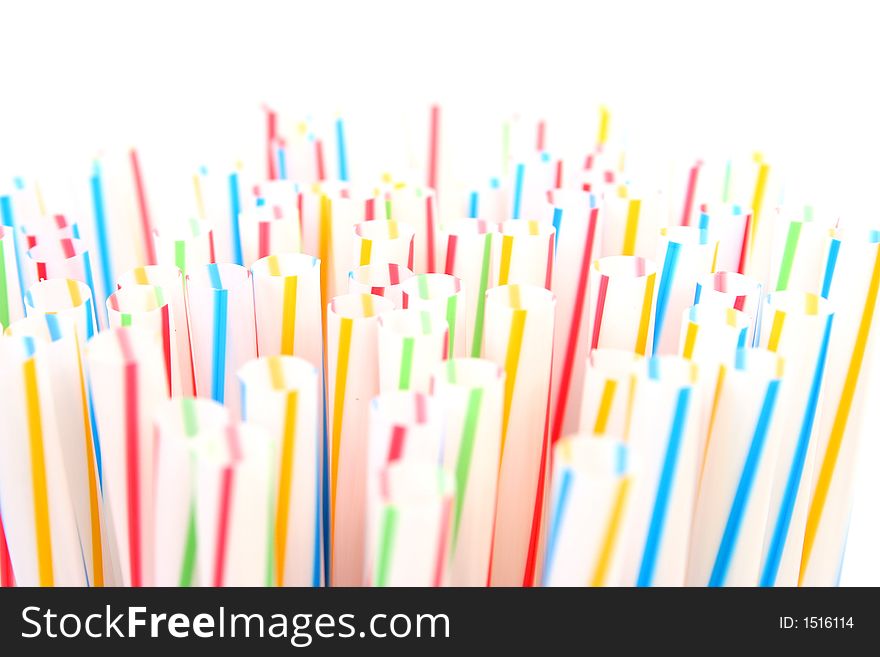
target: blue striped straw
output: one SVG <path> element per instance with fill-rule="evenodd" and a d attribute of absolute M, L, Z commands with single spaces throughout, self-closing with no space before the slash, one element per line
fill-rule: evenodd
<path fill-rule="evenodd" d="M 769 587 L 775 585 L 799 490 L 817 411 L 820 391 L 826 363 L 829 342 L 834 314 L 828 315 L 819 353 L 801 426 L 778 515 L 772 530 L 772 537 L 759 586 Z"/>
<path fill-rule="evenodd" d="M 478 218 L 479 198 L 479 191 L 471 191 L 469 198 L 469 212 L 468 214 L 469 218 Z"/>
<path fill-rule="evenodd" d="M 652 585 L 666 518 L 669 509 L 672 487 L 675 479 L 691 394 L 691 388 L 683 387 L 679 391 L 663 464 L 655 497 L 655 501 L 648 530 L 642 561 L 637 579 L 637 586 L 644 587 Z M 649 366 L 649 371 L 652 378 L 658 378 L 659 372 Z M 649 364 L 657 360 L 652 358 Z"/>
<path fill-rule="evenodd" d="M 708 583 L 708 587 L 718 587 L 724 585 L 744 518 L 768 433 L 776 401 L 780 380 L 769 381 L 762 406 L 736 491 L 728 518 Z M 737 369 L 740 369 L 741 362 L 738 355 Z M 740 354 L 745 354 L 744 349 Z"/>

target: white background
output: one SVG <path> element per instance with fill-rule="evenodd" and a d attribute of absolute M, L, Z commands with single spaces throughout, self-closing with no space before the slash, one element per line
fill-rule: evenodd
<path fill-rule="evenodd" d="M 234 158 L 263 132 L 257 108 L 262 101 L 303 114 L 343 112 L 351 121 L 353 170 L 368 157 L 394 163 L 395 127 L 419 125 L 428 102 L 441 101 L 452 125 L 464 126 L 456 139 L 458 161 L 467 167 L 468 145 L 480 139 L 488 118 L 514 111 L 547 118 L 549 145 L 562 150 L 589 140 L 595 133 L 597 103 L 608 103 L 628 143 L 653 144 L 690 156 L 762 150 L 772 162 L 783 165 L 804 196 L 841 210 L 850 221 L 880 226 L 876 191 L 880 177 L 880 98 L 877 91 L 880 42 L 869 3 L 744 1 L 704 2 L 389 2 L 374 0 L 358 2 L 45 2 L 0 0 L 0 178 L 58 168 L 75 158 L 134 144 L 151 153 L 156 167 L 172 170 L 180 161 L 219 152 Z M 877 410 L 866 422 L 854 513 L 842 584 L 880 584 L 880 551 Z"/>

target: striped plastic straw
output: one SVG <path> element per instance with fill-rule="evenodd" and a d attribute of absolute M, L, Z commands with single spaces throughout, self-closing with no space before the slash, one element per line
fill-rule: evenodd
<path fill-rule="evenodd" d="M 155 502 L 154 579 L 156 586 L 196 586 L 210 582 L 200 582 L 199 576 L 196 516 L 196 459 L 200 443 L 222 437 L 230 421 L 230 411 L 212 400 L 178 397 L 158 403 L 154 414 Z"/>
<path fill-rule="evenodd" d="M 706 447 L 700 468 L 700 484 L 692 528 L 690 552 L 686 582 L 690 586 L 757 586 L 759 578 L 762 553 L 779 441 L 780 416 L 777 401 L 783 362 L 777 354 L 759 349 L 745 349 L 738 352 L 736 366 L 721 366 L 712 397 Z"/>
<path fill-rule="evenodd" d="M 584 364 L 590 348 L 589 323 L 589 302 L 588 293 L 593 262 L 599 251 L 602 223 L 598 199 L 590 193 L 570 190 L 552 190 L 549 197 L 554 206 L 553 221 L 556 230 L 555 267 L 558 272 L 566 272 L 554 278 L 552 289 L 557 299 L 557 317 L 555 325 L 551 403 L 551 436 L 553 441 L 576 431 L 579 419 L 578 414 L 584 379 Z"/>
<path fill-rule="evenodd" d="M 365 221 L 354 226 L 353 256 L 348 269 L 374 264 L 399 264 L 413 270 L 414 264 L 414 249 L 413 242 L 415 231 L 411 224 L 393 221 Z"/>
<path fill-rule="evenodd" d="M 259 199 L 256 207 L 241 213 L 240 218 L 243 264 L 249 268 L 256 260 L 275 254 L 299 253 L 301 249 L 300 224 L 296 206 L 286 211 L 281 205 L 270 205 Z"/>
<path fill-rule="evenodd" d="M 62 431 L 54 411 L 49 361 L 52 357 L 49 344 L 29 336 L 1 336 L 0 341 L 0 368 L 5 373 L 0 379 L 0 413 L 5 427 L 0 435 L 0 503 L 2 507 L 4 530 L 17 586 L 86 586 L 88 582 L 62 450 Z"/>
<path fill-rule="evenodd" d="M 815 429 L 819 411 L 819 402 L 834 317 L 830 303 L 816 294 L 791 291 L 779 291 L 766 296 L 761 346 L 777 354 L 784 359 L 786 373 L 780 383 L 778 401 L 780 417 L 779 449 L 771 499 L 763 555 L 760 584 L 764 586 L 797 586 L 815 454 Z"/>
<path fill-rule="evenodd" d="M 321 413 L 318 371 L 314 365 L 300 358 L 274 355 L 250 361 L 239 370 L 243 415 L 247 423 L 263 427 L 275 442 L 275 514 L 271 521 L 274 526 L 274 562 L 275 584 L 279 586 L 319 586 L 323 585 L 322 517 L 321 513 L 323 448 L 319 420 Z"/>
<path fill-rule="evenodd" d="M 591 352 L 586 364 L 585 383 L 581 403 L 579 432 L 597 436 L 612 435 L 626 441 L 630 435 L 636 392 L 644 381 L 645 371 L 644 359 L 641 355 L 628 351 L 613 349 L 596 349 Z"/>
<path fill-rule="evenodd" d="M 745 275 L 726 271 L 720 271 L 703 276 L 698 282 L 694 296 L 694 305 L 715 306 L 734 309 L 742 312 L 749 316 L 750 324 L 746 340 L 748 346 L 758 346 L 761 337 L 760 332 L 762 321 L 762 312 L 765 289 L 762 283 Z"/>
<path fill-rule="evenodd" d="M 445 568 L 455 487 L 454 480 L 450 474 L 434 465 L 422 462 L 398 461 L 386 468 L 380 475 L 380 499 L 376 513 L 376 543 L 372 553 L 374 557 L 372 583 L 376 587 L 397 586 L 440 586 L 445 578 Z"/>
<path fill-rule="evenodd" d="M 877 307 L 880 288 L 880 230 L 872 230 L 866 235 L 841 233 L 840 255 L 828 296 L 835 308 L 834 327 L 829 346 L 822 415 L 817 430 L 817 452 L 798 584 L 830 586 L 837 583 L 844 550 L 853 496 L 853 478 L 859 435 L 867 397 L 869 369 L 862 369 L 870 360 L 877 333 Z"/>
<path fill-rule="evenodd" d="M 543 581 L 543 586 L 614 586 L 620 584 L 620 570 L 628 532 L 633 483 L 637 476 L 633 471 L 631 449 L 618 440 L 610 437 L 597 438 L 587 435 L 576 435 L 559 440 L 554 449 L 551 505 Z"/>
<path fill-rule="evenodd" d="M 243 364 L 257 356 L 254 316 L 253 288 L 250 271 L 239 265 L 225 263 L 208 265 L 191 270 L 187 277 L 188 300 L 192 319 L 191 324 L 195 378 L 197 394 L 228 406 L 233 420 L 238 422 L 241 412 L 235 373 Z"/>
<path fill-rule="evenodd" d="M 22 285 L 19 279 L 16 255 L 15 234 L 12 228 L 0 225 L 0 331 L 24 315 Z"/>
<path fill-rule="evenodd" d="M 435 468 L 442 463 L 443 429 L 441 413 L 434 399 L 425 394 L 414 392 L 396 391 L 378 395 L 370 402 L 366 487 L 367 534 L 364 583 L 374 582 L 377 575 L 374 569 L 376 557 L 373 551 L 377 543 L 381 513 L 376 513 L 382 501 L 382 472 L 390 465 L 397 462 L 413 462 L 429 464 Z"/>
<path fill-rule="evenodd" d="M 497 286 L 516 284 L 523 285 L 533 285 L 550 289 L 552 284 L 555 240 L 555 228 L 548 222 L 529 219 L 527 220 L 508 220 L 500 224 L 500 245 L 497 252 L 497 260 L 493 265 L 493 280 Z"/>
<path fill-rule="evenodd" d="M 100 334 L 90 341 L 86 351 L 97 426 L 102 439 L 101 466 L 108 529 L 112 532 L 115 558 L 118 562 L 120 584 L 124 586 L 149 586 L 153 584 L 154 504 L 153 418 L 155 411 L 168 394 L 160 340 L 147 329 L 131 327 L 111 329 Z"/>
<path fill-rule="evenodd" d="M 465 325 L 467 330 L 466 353 L 472 357 L 477 357 L 481 355 L 485 317 L 485 291 L 496 284 L 491 279 L 493 257 L 493 244 L 500 243 L 494 236 L 497 232 L 496 224 L 479 219 L 461 219 L 450 223 L 443 230 L 438 241 L 441 250 L 438 260 L 444 272 L 461 280 L 466 290 L 470 291 L 466 299 Z"/>
<path fill-rule="evenodd" d="M 501 458 L 491 577 L 491 585 L 533 585 L 541 526 L 549 448 L 547 418 L 555 309 L 555 299 L 551 292 L 541 287 L 525 285 L 508 285 L 488 290 L 486 304 L 486 330 L 484 351 L 486 358 L 503 367 L 506 375 L 501 444 Z"/>
<path fill-rule="evenodd" d="M 433 394 L 445 420 L 443 454 L 443 466 L 455 476 L 456 494 L 452 520 L 447 583 L 452 586 L 485 586 L 488 582 L 500 455 L 505 383 L 504 369 L 487 359 L 450 359 L 434 367 L 432 381 Z"/>
<path fill-rule="evenodd" d="M 331 581 L 334 586 L 354 586 L 362 584 L 365 565 L 365 502 L 363 492 L 366 486 L 367 436 L 369 401 L 379 392 L 377 336 L 378 315 L 393 308 L 393 304 L 383 297 L 361 294 L 350 294 L 333 298 L 328 307 L 327 317 L 328 353 L 327 388 L 330 461 L 330 490 L 332 558 Z"/>

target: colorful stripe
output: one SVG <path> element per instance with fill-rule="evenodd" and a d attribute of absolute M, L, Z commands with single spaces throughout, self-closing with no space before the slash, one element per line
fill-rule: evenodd
<path fill-rule="evenodd" d="M 777 280 L 776 287 L 777 291 L 787 289 L 793 263 L 803 223 L 796 221 L 792 221 L 789 225 L 787 233 L 781 265 Z"/>
<path fill-rule="evenodd" d="M 394 506 L 388 505 L 384 511 L 380 533 L 380 547 L 375 582 L 375 586 L 380 587 L 384 587 L 388 585 L 399 518 L 399 513 Z"/>
<path fill-rule="evenodd" d="M 852 354 L 845 378 L 839 401 L 808 513 L 799 581 L 801 585 L 811 558 L 822 515 L 824 511 L 853 403 L 857 384 L 861 371 L 867 346 L 867 342 L 871 331 L 880 282 L 880 247 L 878 247 L 864 306 Z"/>
<path fill-rule="evenodd" d="M 214 298 L 213 339 L 211 398 L 222 404 L 225 396 L 226 364 L 227 349 L 226 349 L 228 325 L 228 289 L 215 289 L 213 294 Z"/>
<path fill-rule="evenodd" d="M 36 360 L 32 357 L 23 363 L 23 375 L 28 427 L 34 518 L 34 524 L 39 580 L 40 586 L 54 586 L 54 573 L 51 529 L 48 496 L 47 476 L 46 472 L 42 418 L 36 371 Z"/>
<path fill-rule="evenodd" d="M 653 302 L 653 294 L 656 274 L 652 273 L 647 277 L 638 332 L 636 341 L 635 352 L 640 355 L 645 355 L 647 350 L 647 342 Z"/>
<path fill-rule="evenodd" d="M 683 388 L 679 391 L 658 485 L 639 572 L 636 585 L 640 587 L 652 586 L 664 530 L 665 521 L 671 502 L 671 495 L 679 459 L 691 393 L 691 388 Z"/>
<path fill-rule="evenodd" d="M 482 340 L 484 324 L 485 310 L 485 299 L 488 286 L 491 252 L 491 233 L 485 234 L 479 288 L 474 325 L 473 338 L 473 342 L 471 352 L 471 357 L 476 358 L 480 357 L 482 350 Z"/>
<path fill-rule="evenodd" d="M 662 334 L 676 271 L 681 248 L 679 243 L 669 241 L 665 257 L 658 291 L 655 314 L 653 340 L 653 352 L 656 353 Z"/>
<path fill-rule="evenodd" d="M 455 472 L 456 482 L 455 510 L 452 541 L 453 543 L 453 552 L 457 546 L 457 541 L 463 507 L 466 496 L 467 487 L 475 442 L 483 394 L 483 390 L 478 387 L 469 391 L 464 423 Z"/>
<path fill-rule="evenodd" d="M 347 380 L 352 336 L 353 320 L 349 318 L 340 318 L 340 327 L 334 395 L 331 454 L 331 467 L 332 471 L 331 484 L 331 509 L 333 518 L 335 519 L 336 498 L 338 479 L 339 457 Z M 331 527 L 331 544 L 333 535 L 335 527 Z"/>
<path fill-rule="evenodd" d="M 750 497 L 769 430 L 779 388 L 779 380 L 774 380 L 769 383 L 759 415 L 730 511 L 721 539 L 715 561 L 708 582 L 708 586 L 716 587 L 724 585 L 735 550 L 742 524 L 745 518 Z"/>
<path fill-rule="evenodd" d="M 641 206 L 641 199 L 629 199 L 622 251 L 622 255 L 635 255 L 635 249 L 637 237 Z"/>
<path fill-rule="evenodd" d="M 803 474 L 818 408 L 819 396 L 824 373 L 833 319 L 833 315 L 829 315 L 826 320 L 825 328 L 818 357 L 814 371 L 809 394 L 783 495 L 773 528 L 768 552 L 759 586 L 774 586 L 782 558 Z"/>
<path fill-rule="evenodd" d="M 624 518 L 624 513 L 629 493 L 631 480 L 624 477 L 618 485 L 615 500 L 606 530 L 595 571 L 591 580 L 590 585 L 594 587 L 605 586 L 610 573 L 612 558 L 620 536 Z"/>
<path fill-rule="evenodd" d="M 505 370 L 506 374 L 503 410 L 503 422 L 501 444 L 501 455 L 503 455 L 510 417 L 513 396 L 515 388 L 517 372 L 520 359 L 527 313 L 525 309 L 514 309 L 511 322 L 511 328 L 508 340 L 505 362 Z"/>
<path fill-rule="evenodd" d="M 297 300 L 298 278 L 294 276 L 284 277 L 283 290 L 282 315 L 281 348 L 281 354 L 286 355 L 294 355 L 296 317 L 297 307 Z"/>
<path fill-rule="evenodd" d="M 288 520 L 290 509 L 295 461 L 296 429 L 298 405 L 298 392 L 294 390 L 287 393 L 283 433 L 276 519 L 275 524 L 275 538 L 276 582 L 277 586 L 283 586 L 286 563 L 286 548 L 288 533 Z"/>

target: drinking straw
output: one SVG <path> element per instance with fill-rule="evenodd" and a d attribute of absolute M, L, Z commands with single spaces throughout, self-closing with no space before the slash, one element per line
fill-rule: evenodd
<path fill-rule="evenodd" d="M 716 270 L 734 272 L 744 275 L 746 264 L 752 217 L 751 209 L 735 204 L 702 204 L 698 219 L 694 224 L 707 233 L 710 241 L 717 241 L 719 245 L 716 266 Z"/>
<path fill-rule="evenodd" d="M 775 231 L 770 266 L 770 275 L 769 282 L 774 290 L 802 290 L 827 297 L 840 247 L 840 239 L 834 230 L 825 222 L 813 219 L 799 219 L 787 218 L 778 210 L 774 217 Z"/>
<path fill-rule="evenodd" d="M 823 397 L 823 410 L 817 429 L 817 451 L 798 583 L 803 586 L 827 586 L 837 583 L 844 548 L 853 496 L 853 475 L 860 431 L 865 412 L 870 369 L 863 371 L 863 364 L 869 363 L 877 336 L 876 323 L 878 291 L 880 287 L 880 230 L 871 230 L 866 237 L 856 231 L 840 233 L 840 251 L 828 297 L 835 307 L 834 328 L 830 339 Z"/>
<path fill-rule="evenodd" d="M 379 387 L 381 394 L 399 390 L 408 390 L 425 393 L 429 392 L 430 374 L 435 364 L 445 360 L 449 353 L 449 332 L 446 319 L 437 317 L 427 310 L 390 310 L 379 317 L 378 327 Z"/>
<path fill-rule="evenodd" d="M 414 228 L 408 224 L 391 220 L 385 221 L 374 221 L 358 223 L 354 228 L 353 257 L 349 264 L 349 271 L 355 267 L 373 264 L 397 264 L 405 266 L 412 270 L 414 261 L 413 250 Z"/>
<path fill-rule="evenodd" d="M 488 580 L 492 546 L 492 530 L 494 519 L 500 456 L 505 380 L 504 369 L 489 360 L 464 358 L 448 360 L 434 367 L 432 379 L 433 394 L 445 420 L 443 454 L 443 467 L 455 476 L 456 494 L 453 512 L 448 564 L 448 585 L 453 586 L 485 586 Z"/>
<path fill-rule="evenodd" d="M 6 330 L 6 334 L 28 338 L 43 343 L 42 348 L 47 356 L 47 369 L 52 392 L 52 405 L 58 427 L 66 427 L 58 436 L 71 497 L 88 582 L 96 586 L 103 586 L 106 578 L 113 576 L 108 569 L 105 574 L 103 508 L 89 406 L 80 339 L 74 317 L 67 313 L 48 313 L 19 319 Z"/>
<path fill-rule="evenodd" d="M 497 231 L 496 224 L 478 219 L 463 219 L 452 222 L 444 228 L 438 241 L 441 250 L 438 260 L 446 274 L 457 277 L 462 283 L 465 289 L 470 291 L 465 300 L 466 353 L 475 358 L 481 355 L 485 314 L 485 292 L 495 283 L 491 279 L 493 257 L 493 243 L 499 243 L 493 236 Z"/>
<path fill-rule="evenodd" d="M 278 138 L 277 130 L 278 118 L 277 112 L 267 107 L 264 107 L 266 115 L 266 129 L 267 127 L 266 140 L 267 178 L 271 180 L 278 178 L 277 166 L 275 158 L 275 148 Z"/>
<path fill-rule="evenodd" d="M 633 483 L 638 478 L 633 470 L 631 449 L 619 440 L 611 437 L 599 438 L 581 434 L 561 439 L 554 448 L 551 509 L 543 581 L 543 586 L 614 586 L 620 584 L 620 572 L 629 525 Z"/>
<path fill-rule="evenodd" d="M 306 360 L 316 367 L 323 368 L 323 357 L 320 288 L 322 262 L 316 258 L 303 254 L 270 255 L 255 262 L 251 267 L 253 283 L 256 325 L 257 353 L 262 357 L 277 355 L 297 356 Z"/>
<path fill-rule="evenodd" d="M 154 417 L 155 517 L 154 574 L 156 586 L 196 586 L 200 584 L 197 561 L 198 545 L 196 518 L 196 457 L 200 443 L 221 437 L 231 420 L 228 410 L 212 400 L 179 397 L 160 402 L 156 407 Z"/>
<path fill-rule="evenodd" d="M 353 586 L 362 584 L 365 564 L 365 508 L 368 408 L 369 402 L 379 391 L 377 334 L 379 314 L 394 308 L 389 299 L 365 294 L 349 294 L 336 297 L 328 304 L 327 319 L 328 353 L 327 382 L 328 418 L 330 441 L 330 488 L 332 560 L 331 581 L 334 586 Z"/>
<path fill-rule="evenodd" d="M 455 357 L 464 357 L 466 353 L 466 294 L 461 280 L 448 274 L 435 273 L 433 274 L 418 274 L 406 280 L 401 286 L 403 308 L 428 312 L 436 322 L 447 322 L 449 333 L 448 353 Z"/>
<path fill-rule="evenodd" d="M 668 355 L 676 352 L 678 344 L 682 311 L 693 304 L 696 286 L 699 280 L 706 274 L 713 272 L 718 243 L 709 241 L 707 235 L 699 229 L 686 226 L 677 226 L 661 230 L 658 261 L 661 265 L 654 315 L 652 346 L 654 354 Z"/>
<path fill-rule="evenodd" d="M 274 584 L 272 548 L 274 544 L 274 522 L 275 470 L 273 457 L 276 447 L 266 431 L 258 425 L 228 425 L 224 433 L 197 446 L 196 465 L 196 529 L 197 561 L 200 581 L 212 586 L 269 586 Z"/>
<path fill-rule="evenodd" d="M 192 269 L 216 261 L 214 239 L 212 230 L 208 221 L 195 219 L 191 219 L 155 228 L 153 234 L 158 265 L 175 266 L 185 275 Z"/>
<path fill-rule="evenodd" d="M 590 338 L 590 349 L 605 348 L 625 349 L 641 355 L 651 353 L 653 331 L 651 329 L 654 314 L 655 284 L 657 268 L 653 261 L 637 256 L 607 256 L 594 261 L 589 288 L 589 316 L 588 334 Z"/>
<path fill-rule="evenodd" d="M 531 220 L 511 220 L 500 223 L 501 240 L 498 262 L 494 266 L 494 280 L 498 286 L 517 284 L 522 285 L 535 285 L 551 290 L 555 240 L 555 228 L 547 222 Z"/>
<path fill-rule="evenodd" d="M 84 586 L 89 583 L 78 533 L 62 449 L 62 432 L 54 411 L 49 361 L 52 356 L 45 341 L 23 336 L 0 336 L 0 370 L 5 374 L 0 379 L 0 413 L 5 427 L 0 435 L 0 503 L 2 507 L 4 530 L 17 586 Z"/>
<path fill-rule="evenodd" d="M 385 297 L 392 301 L 396 308 L 402 308 L 402 283 L 414 275 L 412 271 L 406 267 L 393 263 L 380 263 L 357 267 L 349 272 L 349 280 L 348 293 L 370 294 Z"/>
<path fill-rule="evenodd" d="M 191 323 L 196 389 L 200 397 L 208 397 L 229 407 L 233 420 L 240 419 L 240 405 L 237 382 L 234 374 L 243 364 L 257 356 L 253 288 L 249 270 L 237 264 L 211 264 L 192 270 L 187 276 L 188 300 L 192 319 Z"/>
<path fill-rule="evenodd" d="M 243 201 L 243 211 L 248 212 L 261 207 L 269 207 L 272 211 L 272 216 L 279 213 L 286 218 L 295 218 L 297 230 L 301 232 L 300 223 L 300 214 L 299 210 L 301 197 L 300 184 L 291 181 L 282 179 L 261 181 L 253 186 Z M 301 235 L 299 233 L 295 236 L 300 239 Z"/>
<path fill-rule="evenodd" d="M 26 255 L 29 264 L 26 268 L 27 274 L 24 280 L 24 289 L 28 289 L 35 283 L 44 279 L 55 278 L 73 279 L 81 282 L 88 286 L 91 294 L 91 298 L 97 300 L 96 289 L 94 283 L 90 254 L 81 240 L 74 238 L 61 238 L 61 239 L 38 243 L 27 250 Z M 95 306 L 95 325 L 100 326 L 101 322 Z"/>
<path fill-rule="evenodd" d="M 636 393 L 645 376 L 644 356 L 625 350 L 600 348 L 592 351 L 586 361 L 584 390 L 580 404 L 580 423 L 577 432 L 593 435 L 613 435 L 625 441 L 629 439 L 631 430 Z"/>
<path fill-rule="evenodd" d="M 364 583 L 371 583 L 376 575 L 373 567 L 376 562 L 375 550 L 380 514 L 375 513 L 381 503 L 381 476 L 386 467 L 397 462 L 416 462 L 429 464 L 436 468 L 442 463 L 443 433 L 442 417 L 434 399 L 425 394 L 407 391 L 394 391 L 378 395 L 371 401 L 369 409 L 369 429 L 367 455 L 366 492 L 367 533 Z"/>
<path fill-rule="evenodd" d="M 155 411 L 168 394 L 165 372 L 162 365 L 161 346 L 156 336 L 142 327 L 113 328 L 98 335 L 89 342 L 86 351 L 96 424 L 102 437 L 101 464 L 106 521 L 120 570 L 119 581 L 122 586 L 148 586 L 153 584 L 154 510 L 153 419 Z"/>
<path fill-rule="evenodd" d="M 550 193 L 550 199 L 554 207 L 553 220 L 555 230 L 555 266 L 557 271 L 566 273 L 556 276 L 551 289 L 557 297 L 557 317 L 555 326 L 551 396 L 551 440 L 556 441 L 563 435 L 574 434 L 578 425 L 579 401 L 582 394 L 585 361 L 590 347 L 588 293 L 592 264 L 597 254 L 601 231 L 600 213 L 593 195 L 580 191 L 554 189 Z"/>
<path fill-rule="evenodd" d="M 17 279 L 19 283 L 19 290 L 22 296 L 26 287 L 26 280 L 24 269 L 24 259 L 18 237 L 14 210 L 11 195 L 0 195 L 0 223 L 4 234 L 8 233 L 13 236 L 10 238 L 14 258 L 7 255 L 8 243 L 4 238 L 2 247 L 7 268 L 15 265 Z M 13 286 L 9 283 L 8 290 L 12 290 Z M 10 300 L 11 305 L 15 300 Z M 4 280 L 10 281 L 9 277 Z"/>
<path fill-rule="evenodd" d="M 153 229 L 146 190 L 138 151 L 132 147 L 129 151 L 129 157 L 133 181 L 135 186 L 136 201 L 144 249 L 144 259 L 147 266 L 156 264 L 155 249 L 152 236 Z"/>
<path fill-rule="evenodd" d="M 414 254 L 411 269 L 420 273 L 431 273 L 440 271 L 436 256 L 437 224 L 438 220 L 435 190 L 421 186 L 401 183 L 391 185 L 387 193 L 389 212 L 389 219 L 408 224 L 414 228 L 413 248 Z"/>
<path fill-rule="evenodd" d="M 151 285 L 133 285 L 116 290 L 108 299 L 107 304 L 110 327 L 143 326 L 161 338 L 162 348 L 162 359 L 165 369 L 168 396 L 178 396 L 182 389 L 179 361 L 180 357 L 174 337 L 174 323 L 169 304 L 162 292 L 161 288 Z"/>
<path fill-rule="evenodd" d="M 153 266 L 136 267 L 122 274 L 117 282 L 118 287 L 125 288 L 134 285 L 152 285 L 161 290 L 162 296 L 169 303 L 172 319 L 172 331 L 179 355 L 179 371 L 184 395 L 195 396 L 195 376 L 192 353 L 191 333 L 191 322 L 186 300 L 186 291 L 185 278 L 180 269 L 172 265 L 151 265 Z"/>
<path fill-rule="evenodd" d="M 780 414 L 779 451 L 769 508 L 768 525 L 764 546 L 760 582 L 762 586 L 797 586 L 815 454 L 815 430 L 819 409 L 820 395 L 834 316 L 829 302 L 815 294 L 807 292 L 781 291 L 767 295 L 761 345 L 784 359 L 786 373 L 779 385 L 778 410 Z"/>
<path fill-rule="evenodd" d="M 548 407 L 553 334 L 556 299 L 549 290 L 529 285 L 506 285 L 488 290 L 486 301 L 486 328 L 484 350 L 486 358 L 503 367 L 506 375 L 501 442 L 501 458 L 491 573 L 491 585 L 532 585 L 535 574 L 535 558 L 541 527 L 541 511 L 544 505 L 545 471 L 548 458 Z"/>
<path fill-rule="evenodd" d="M 249 268 L 256 260 L 272 255 L 301 252 L 301 243 L 299 218 L 294 206 L 294 212 L 284 211 L 280 205 L 270 205 L 263 203 L 240 214 L 240 226 L 242 246 L 243 264 Z"/>
<path fill-rule="evenodd" d="M 702 379 L 714 381 L 714 376 L 702 372 L 704 368 L 722 363 L 733 366 L 737 350 L 748 347 L 747 336 L 753 325 L 751 317 L 742 311 L 723 306 L 703 303 L 687 308 L 683 313 L 682 325 L 678 353 L 686 359 L 695 361 L 701 367 Z"/>
<path fill-rule="evenodd" d="M 733 272 L 719 271 L 704 275 L 697 283 L 693 300 L 694 305 L 713 306 L 724 308 L 731 308 L 745 313 L 750 319 L 747 341 L 748 346 L 756 346 L 759 342 L 761 337 L 760 332 L 762 321 L 762 315 L 764 288 L 762 283 L 750 277 Z"/>
<path fill-rule="evenodd" d="M 95 317 L 90 289 L 83 282 L 71 279 L 51 278 L 35 283 L 25 294 L 25 308 L 28 316 L 55 315 L 60 319 L 73 322 L 80 346 L 84 345 L 95 333 Z"/>
<path fill-rule="evenodd" d="M 277 487 L 273 524 L 275 584 L 279 586 L 321 586 L 323 582 L 321 507 L 323 449 L 320 419 L 322 412 L 318 370 L 314 364 L 297 357 L 273 355 L 248 362 L 237 373 L 241 383 L 242 413 L 248 424 L 259 425 L 268 432 L 277 447 L 274 457 Z"/>
<path fill-rule="evenodd" d="M 777 403 L 783 360 L 774 352 L 754 348 L 739 350 L 735 367 L 721 366 L 712 396 L 706 448 L 700 469 L 700 480 L 692 527 L 686 584 L 690 586 L 756 586 L 759 581 L 761 560 L 779 442 L 780 415 Z"/>
<path fill-rule="evenodd" d="M 381 474 L 379 503 L 375 515 L 376 525 L 372 584 L 377 587 L 400 586 L 441 586 L 445 579 L 445 569 L 448 549 L 450 520 L 455 492 L 455 483 L 451 474 L 431 464 L 403 460 L 389 465 Z"/>
<path fill-rule="evenodd" d="M 685 579 L 691 522 L 696 494 L 696 483 L 701 445 L 701 413 L 702 407 L 697 364 L 677 356 L 660 356 L 644 361 L 648 375 L 641 375 L 634 403 L 632 426 L 628 443 L 641 457 L 639 475 L 632 492 L 632 525 L 623 560 L 621 575 L 623 584 L 642 586 L 683 586 Z"/>
<path fill-rule="evenodd" d="M 625 185 L 615 185 L 607 190 L 604 196 L 604 216 L 601 255 L 606 256 L 622 255 L 652 258 L 656 256 L 660 228 L 665 226 L 664 207 L 662 196 L 658 193 L 642 194 L 630 189 Z"/>

